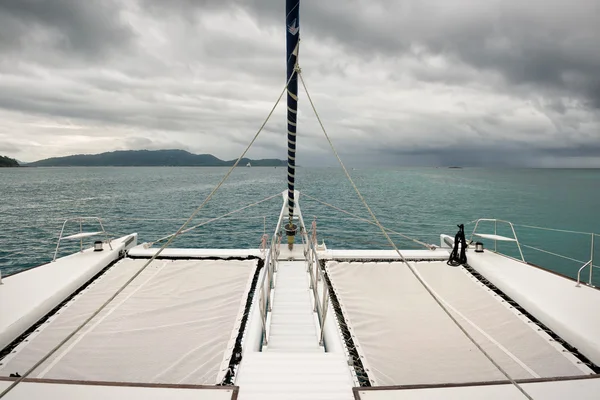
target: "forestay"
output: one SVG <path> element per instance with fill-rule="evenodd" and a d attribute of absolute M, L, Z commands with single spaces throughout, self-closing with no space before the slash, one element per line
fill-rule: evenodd
<path fill-rule="evenodd" d="M 239 330 L 257 264 L 257 260 L 155 260 L 102 311 L 77 334 L 31 374 L 30 378 L 181 384 L 215 384 L 221 382 L 226 371 Z M 140 268 L 147 260 L 125 259 L 116 264 L 45 323 L 3 360 L 0 370 L 0 376 L 7 376 L 12 373 L 24 373 L 88 317 Z"/>

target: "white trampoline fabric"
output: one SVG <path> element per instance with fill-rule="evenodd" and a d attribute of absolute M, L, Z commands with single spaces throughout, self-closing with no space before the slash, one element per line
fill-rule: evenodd
<path fill-rule="evenodd" d="M 327 270 L 358 350 L 363 356 L 368 375 L 380 385 L 433 384 L 439 383 L 505 380 L 504 376 L 450 319 L 403 263 L 350 263 L 328 262 Z M 592 371 L 577 365 L 575 359 L 537 331 L 537 325 L 525 321 L 503 304 L 501 299 L 474 279 L 462 268 L 448 267 L 445 262 L 414 263 L 422 276 L 442 298 L 462 315 L 453 314 L 479 344 L 515 379 L 539 377 L 581 375 Z M 475 328 L 463 318 L 470 320 L 479 330 Z"/>
<path fill-rule="evenodd" d="M 156 260 L 146 269 L 97 316 L 73 338 L 30 375 L 35 378 L 157 383 L 212 384 L 220 382 L 227 367 L 241 320 L 257 261 L 187 260 Z M 17 372 L 22 373 L 31 367 L 90 315 L 140 268 L 147 261 L 126 259 L 118 263 L 80 294 L 18 347 L 15 353 L 8 356 L 0 368 L 0 374 L 5 376 Z"/>

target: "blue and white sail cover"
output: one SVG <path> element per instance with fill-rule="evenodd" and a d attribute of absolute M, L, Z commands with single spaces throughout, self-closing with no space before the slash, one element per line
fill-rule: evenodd
<path fill-rule="evenodd" d="M 299 42 L 299 0 L 287 0 L 286 5 L 286 27 L 287 31 L 286 36 L 287 74 L 286 82 L 289 81 L 287 92 L 287 126 L 288 148 L 288 201 L 289 223 L 291 226 L 293 222 L 294 204 L 295 163 L 296 151 L 296 135 L 298 91 L 298 82 L 295 70 L 297 62 Z"/>

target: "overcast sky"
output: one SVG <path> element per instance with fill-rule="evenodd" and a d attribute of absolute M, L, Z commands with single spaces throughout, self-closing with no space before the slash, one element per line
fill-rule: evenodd
<path fill-rule="evenodd" d="M 351 164 L 443 165 L 600 166 L 600 0 L 326 0 L 300 0 L 301 70 L 325 125 L 343 157 Z M 184 149 L 196 153 L 211 153 L 226 160 L 236 158 L 257 130 L 285 84 L 285 0 L 84 0 L 0 0 L 0 153 L 26 161 L 56 156 L 127 149 Z M 298 162 L 302 165 L 335 163 L 302 90 L 298 129 Z M 285 107 L 283 102 L 251 151 L 249 156 L 286 158 Z"/>

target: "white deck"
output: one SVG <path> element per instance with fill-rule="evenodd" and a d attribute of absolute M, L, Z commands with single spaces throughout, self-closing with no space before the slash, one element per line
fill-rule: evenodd
<path fill-rule="evenodd" d="M 195 258 L 218 257 L 222 258 L 233 257 L 246 257 L 250 256 L 259 257 L 263 254 L 259 249 L 197 249 L 175 248 L 167 248 L 160 253 L 159 257 L 172 258 Z M 133 257 L 152 257 L 160 248 L 144 248 L 142 244 L 133 248 L 128 251 L 128 256 Z"/>
<path fill-rule="evenodd" d="M 359 352 L 363 357 L 370 378 L 375 380 L 376 385 L 399 385 L 506 380 L 503 375 L 464 335 L 403 263 L 359 263 L 329 262 L 326 267 Z M 545 334 L 513 309 L 509 308 L 503 300 L 473 278 L 462 268 L 451 267 L 441 262 L 420 262 L 414 264 L 421 275 L 478 343 L 515 379 L 584 375 L 592 372 Z"/>
<path fill-rule="evenodd" d="M 377 385 L 502 381 L 506 378 L 483 356 L 453 324 L 402 263 L 329 261 L 328 271 L 367 372 Z M 297 244 L 291 252 L 282 244 L 271 313 L 268 320 L 269 344 L 260 352 L 246 352 L 235 375 L 235 383 L 239 388 L 238 398 L 243 400 L 260 399 L 352 399 L 353 378 L 344 352 L 327 353 L 318 343 L 320 333 L 312 299 L 302 246 Z M 116 308 L 99 325 L 92 321 L 89 332 L 65 346 L 60 355 L 49 360 L 30 376 L 34 378 L 58 378 L 140 382 L 214 384 L 227 367 L 225 353 L 230 354 L 239 316 L 226 333 L 211 333 L 213 339 L 226 341 L 216 363 L 201 375 L 189 376 L 202 361 L 212 357 L 199 348 L 185 350 L 186 355 L 167 360 L 166 374 L 154 369 L 159 354 L 171 354 L 183 344 L 201 343 L 201 347 L 218 347 L 213 341 L 205 339 L 190 340 L 188 329 L 198 321 L 189 315 L 204 315 L 209 311 L 178 313 L 184 318 L 174 324 L 161 321 L 166 331 L 135 323 L 136 306 L 121 300 L 140 288 L 135 282 L 115 300 Z M 453 268 L 440 261 L 415 263 L 419 272 L 468 331 L 511 376 L 517 379 L 584 375 L 592 372 L 536 326 L 479 282 L 461 267 Z M 579 320 L 578 332 L 593 331 L 599 291 L 587 287 L 575 288 L 574 282 L 487 251 L 481 254 L 468 251 L 469 264 L 547 325 L 568 340 L 556 327 Z M 131 276 L 132 271 L 116 266 L 81 294 L 4 360 L 0 375 L 24 371 L 90 312 L 77 307 L 93 308 Z M 234 391 L 211 391 L 169 388 L 150 388 L 23 382 L 7 396 L 9 400 L 36 398 L 41 391 L 48 398 L 167 398 L 229 399 Z M 226 282 L 213 285 L 200 276 L 163 274 L 166 263 L 201 263 L 210 261 L 177 261 L 157 260 L 151 270 L 159 274 L 157 280 L 145 275 L 152 288 L 132 295 L 135 304 L 151 306 L 145 313 L 152 320 L 173 314 L 173 309 L 157 311 L 164 300 L 176 301 L 178 296 L 202 296 L 196 300 L 182 299 L 181 305 L 206 304 L 204 296 L 215 288 L 218 299 Z M 522 399 L 522 395 L 511 385 L 495 384 L 477 386 L 390 390 L 357 390 L 362 399 Z M 522 383 L 535 399 L 598 398 L 600 378 L 573 381 Z M 260 250 L 234 249 L 168 249 L 163 256 L 187 258 L 260 256 Z M 390 251 L 354 250 L 326 250 L 318 253 L 321 259 L 398 259 L 397 253 Z M 447 260 L 448 249 L 401 251 L 407 259 Z M 98 364 L 98 356 L 87 363 L 85 354 L 107 345 L 109 350 L 101 350 L 112 367 Z M 134 256 L 149 257 L 157 250 L 137 247 L 130 253 Z M 110 357 L 111 349 L 128 352 L 117 365 Z M 582 298 L 577 312 L 559 305 Z M 556 313 L 563 319 L 558 326 L 555 319 L 542 319 L 539 315 Z M 169 282 L 174 286 L 167 292 L 155 292 Z M 137 329 L 144 339 L 131 339 Z M 136 371 L 137 376 L 124 378 L 128 371 Z M 44 335 L 51 340 L 43 344 L 39 339 Z M 569 301 L 556 295 L 564 291 Z M 209 332 L 205 326 L 193 332 Z M 143 341 L 144 345 L 138 348 L 131 344 Z M 127 260 L 138 265 L 146 260 Z M 159 350 L 170 345 L 168 352 Z M 0 389 L 8 384 L 0 381 Z"/>
<path fill-rule="evenodd" d="M 600 297 L 600 292 L 596 289 L 583 285 L 579 287 L 571 280 L 492 252 L 487 250 L 483 253 L 468 252 L 469 265 L 473 268 L 534 316 L 596 364 L 600 366 Z"/>
<path fill-rule="evenodd" d="M 0 285 L 0 349 L 6 346 L 85 283 L 113 261 L 117 259 L 120 251 L 125 248 L 125 242 L 133 236 L 133 240 L 129 246 L 136 245 L 137 234 L 133 234 L 111 241 L 112 251 L 105 243 L 103 252 L 96 252 L 90 249 L 60 258 L 53 262 L 3 278 L 4 285 Z"/>
<path fill-rule="evenodd" d="M 253 353 L 245 358 L 242 362 L 236 385 L 240 387 L 239 400 L 318 400 L 322 399 L 333 400 L 353 400 L 352 382 L 347 364 L 343 354 L 319 352 L 302 353 L 294 351 L 290 352 L 261 352 Z"/>
<path fill-rule="evenodd" d="M 144 270 L 104 309 L 58 351 L 31 373 L 30 378 L 175 384 L 202 384 L 213 385 L 221 382 L 228 365 L 241 321 L 257 261 L 187 260 L 156 260 Z M 71 301 L 3 359 L 0 368 L 0 377 L 13 373 L 23 374 L 95 311 L 145 264 L 146 260 L 125 259 L 118 262 Z"/>
<path fill-rule="evenodd" d="M 401 259 L 396 251 L 392 250 L 327 250 L 318 252 L 320 259 L 335 259 L 339 260 L 358 259 L 388 259 L 399 260 Z M 409 260 L 447 260 L 449 256 L 449 249 L 439 247 L 434 250 L 401 250 L 402 255 Z"/>
<path fill-rule="evenodd" d="M 296 244 L 292 250 L 289 250 L 286 244 L 282 243 L 280 248 L 279 259 L 282 260 L 305 260 L 304 251 L 304 247 L 300 244 Z"/>
<path fill-rule="evenodd" d="M 66 384 L 33 382 L 21 382 L 2 399 L 11 400 L 58 399 L 65 400 L 99 400 L 116 399 L 139 400 L 234 400 L 235 388 L 203 388 L 199 387 L 193 388 L 153 387 L 128 386 L 93 384 L 76 384 L 70 383 Z M 12 383 L 7 381 L 0 381 L 0 393 Z"/>

